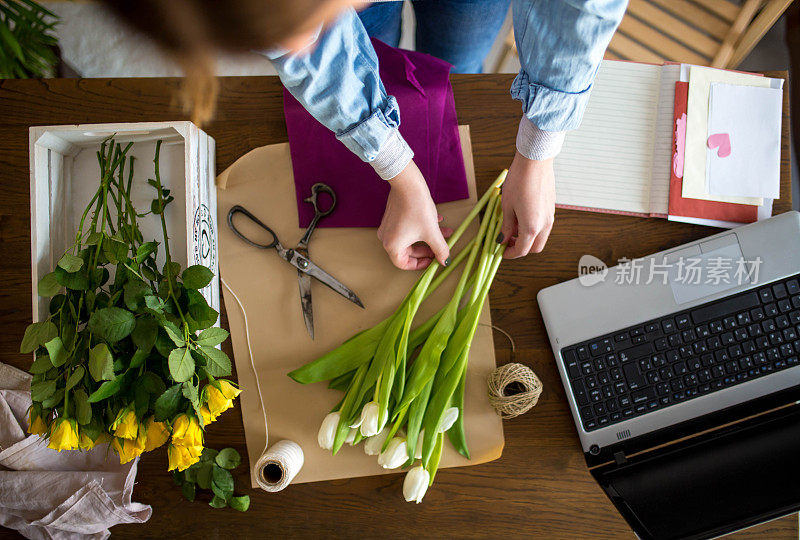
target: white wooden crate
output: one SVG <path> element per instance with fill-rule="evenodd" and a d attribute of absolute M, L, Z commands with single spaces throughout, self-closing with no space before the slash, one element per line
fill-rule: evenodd
<path fill-rule="evenodd" d="M 30 165 L 31 237 L 33 322 L 46 318 L 50 299 L 38 297 L 37 285 L 40 278 L 54 269 L 61 255 L 72 243 L 82 213 L 99 184 L 100 170 L 96 155 L 102 141 L 113 134 L 119 143 L 133 142 L 134 176 L 131 199 L 139 212 L 148 211 L 156 190 L 145 181 L 154 177 L 154 157 L 156 141 L 163 140 L 160 155 L 160 175 L 163 184 L 176 199 L 167 206 L 166 217 L 172 258 L 184 268 L 193 264 L 204 264 L 218 276 L 218 237 L 215 183 L 215 141 L 190 121 L 172 122 L 38 126 L 30 128 Z M 160 221 L 155 215 L 139 220 L 145 241 L 154 240 L 163 243 Z M 201 291 L 211 307 L 220 311 L 219 280 L 215 279 Z M 164 261 L 163 244 L 158 251 L 159 267 Z"/>

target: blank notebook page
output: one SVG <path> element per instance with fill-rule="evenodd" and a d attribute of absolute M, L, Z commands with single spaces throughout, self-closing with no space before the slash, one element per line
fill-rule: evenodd
<path fill-rule="evenodd" d="M 662 66 L 615 61 L 602 61 L 581 125 L 578 129 L 567 133 L 564 145 L 554 164 L 556 180 L 556 204 L 645 214 L 651 214 L 650 195 L 656 121 L 658 111 Z"/>

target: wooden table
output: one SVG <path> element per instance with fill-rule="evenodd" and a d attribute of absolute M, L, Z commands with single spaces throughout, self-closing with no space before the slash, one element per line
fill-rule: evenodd
<path fill-rule="evenodd" d="M 528 414 L 505 422 L 506 445 L 502 458 L 489 464 L 441 471 L 422 505 L 402 501 L 402 474 L 291 486 L 277 495 L 250 489 L 246 467 L 238 469 L 236 486 L 252 497 L 251 509 L 244 514 L 185 501 L 167 473 L 164 449 L 146 454 L 141 461 L 133 500 L 153 505 L 154 515 L 146 525 L 115 526 L 112 533 L 121 536 L 267 537 L 286 534 L 294 536 L 441 537 L 536 536 L 546 538 L 633 537 L 630 530 L 587 471 L 536 302 L 537 290 L 576 277 L 579 256 L 590 253 L 612 264 L 621 257 L 638 257 L 712 234 L 712 229 L 651 219 L 561 210 L 544 253 L 502 265 L 491 295 L 493 322 L 513 336 L 517 349 L 513 356 L 506 338 L 496 335 L 498 364 L 514 360 L 531 366 L 543 381 L 545 389 L 537 406 Z M 18 353 L 20 340 L 31 317 L 28 128 L 32 125 L 180 120 L 184 116 L 173 107 L 177 79 L 59 79 L 43 81 L 0 81 L 0 259 L 3 268 L 0 277 L 0 360 L 26 370 L 31 357 Z M 273 77 L 222 78 L 218 117 L 206 130 L 216 139 L 218 173 L 252 148 L 287 141 L 279 81 Z M 509 98 L 510 75 L 462 75 L 453 77 L 459 124 L 470 124 L 479 193 L 512 159 L 521 105 Z M 206 442 L 213 447 L 234 446 L 246 457 L 241 411 L 237 405 L 209 429 Z M 781 200 L 775 204 L 776 213 L 791 209 L 788 100 L 784 109 Z M 739 534 L 768 538 L 797 538 L 797 516 L 790 516 Z"/>

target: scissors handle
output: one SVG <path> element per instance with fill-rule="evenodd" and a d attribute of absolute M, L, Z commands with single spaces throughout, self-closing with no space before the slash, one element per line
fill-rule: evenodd
<path fill-rule="evenodd" d="M 230 210 L 227 217 L 228 226 L 238 237 L 256 248 L 265 249 L 274 248 L 280 245 L 277 236 L 273 230 L 262 222 L 251 213 L 243 207 L 239 205 L 235 205 Z M 253 241 L 247 237 L 237 229 L 233 222 L 233 216 L 238 213 L 242 214 L 270 234 L 272 238 L 272 242 L 268 244 L 261 244 Z"/>
<path fill-rule="evenodd" d="M 303 250 L 307 250 L 310 239 L 320 219 L 329 215 L 333 212 L 337 202 L 336 194 L 331 187 L 323 183 L 315 183 L 311 189 L 312 195 L 303 200 L 312 204 L 315 212 L 315 215 L 303 236 L 299 242 L 297 248 Z M 325 210 L 320 210 L 318 199 L 319 193 L 327 193 L 331 198 L 331 205 Z"/>

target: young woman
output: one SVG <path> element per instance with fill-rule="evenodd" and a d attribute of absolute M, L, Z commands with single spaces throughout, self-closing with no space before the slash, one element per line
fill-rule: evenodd
<path fill-rule="evenodd" d="M 434 257 L 442 264 L 449 263 L 449 253 L 425 180 L 413 160 L 413 152 L 398 131 L 401 115 L 396 100 L 385 91 L 378 74 L 378 63 L 367 31 L 395 46 L 399 40 L 401 2 L 362 3 L 355 0 L 241 0 L 225 2 L 214 0 L 107 0 L 114 10 L 177 55 L 185 67 L 198 118 L 207 118 L 215 100 L 212 59 L 215 50 L 261 50 L 273 63 L 284 85 L 318 121 L 335 132 L 338 139 L 361 159 L 371 164 L 380 178 L 390 183 L 391 189 L 378 235 L 394 265 L 404 269 L 425 268 Z M 516 142 L 517 150 L 503 188 L 504 220 L 499 241 L 508 242 L 507 259 L 542 251 L 553 226 L 555 195 L 553 160 L 561 148 L 566 130 L 578 128 L 597 69 L 607 46 L 624 13 L 628 0 L 512 0 L 514 28 L 521 69 L 511 88 L 511 96 L 523 104 Z M 502 24 L 510 0 L 417 0 L 412 3 L 417 16 L 417 48 L 451 62 L 457 71 L 478 71 Z M 367 6 L 360 17 L 353 8 Z"/>

